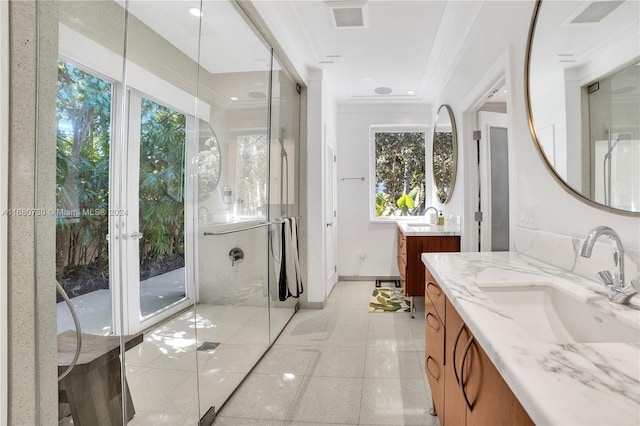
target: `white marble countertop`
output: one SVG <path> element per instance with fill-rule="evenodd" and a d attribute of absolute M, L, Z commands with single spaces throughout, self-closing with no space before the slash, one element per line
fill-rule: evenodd
<path fill-rule="evenodd" d="M 603 285 L 514 252 L 494 252 L 490 253 L 422 253 L 422 260 L 432 273 L 449 299 L 532 419 L 538 425 L 640 425 L 640 335 L 636 343 L 552 343 L 536 339 L 510 317 L 480 289 L 479 285 L 486 284 L 542 282 L 549 283 L 575 294 L 583 303 L 596 305 L 607 313 L 628 324 L 640 325 L 640 311 L 612 303 L 608 300 Z"/>
<path fill-rule="evenodd" d="M 460 236 L 460 229 L 459 225 L 447 224 L 440 226 L 426 222 L 417 221 L 397 221 L 397 225 L 406 236 Z"/>

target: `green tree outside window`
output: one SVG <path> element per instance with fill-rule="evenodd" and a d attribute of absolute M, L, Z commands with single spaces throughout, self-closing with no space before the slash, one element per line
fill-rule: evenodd
<path fill-rule="evenodd" d="M 375 132 L 375 139 L 376 211 L 376 217 L 420 215 L 424 211 L 425 205 L 425 132 Z"/>

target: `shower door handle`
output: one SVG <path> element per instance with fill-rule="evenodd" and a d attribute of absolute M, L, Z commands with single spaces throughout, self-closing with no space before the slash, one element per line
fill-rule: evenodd
<path fill-rule="evenodd" d="M 333 224 L 331 221 L 330 223 L 326 223 L 327 228 L 328 227 L 332 227 L 333 225 Z"/>

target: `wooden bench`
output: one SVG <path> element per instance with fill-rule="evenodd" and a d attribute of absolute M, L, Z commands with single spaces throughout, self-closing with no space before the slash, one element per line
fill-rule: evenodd
<path fill-rule="evenodd" d="M 102 336 L 82 333 L 82 348 L 77 363 L 69 374 L 59 382 L 59 404 L 68 404 L 73 420 L 74 426 L 123 425 L 121 368 L 120 355 L 120 336 Z M 75 331 L 68 330 L 58 335 L 58 374 L 62 374 L 71 363 L 75 354 L 77 340 Z M 133 335 L 123 336 L 125 341 L 125 352 L 143 341 L 143 333 Z M 127 421 L 133 418 L 135 411 L 128 386 L 125 379 Z"/>

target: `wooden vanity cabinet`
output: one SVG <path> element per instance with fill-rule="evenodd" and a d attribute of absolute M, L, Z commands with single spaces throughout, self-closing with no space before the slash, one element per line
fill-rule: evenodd
<path fill-rule="evenodd" d="M 439 300 L 434 301 L 429 297 L 425 295 L 425 368 L 431 390 L 435 413 L 440 416 L 444 413 L 445 391 L 445 369 L 444 364 L 445 348 L 444 309 L 441 315 L 435 305 L 439 305 Z"/>
<path fill-rule="evenodd" d="M 432 297 L 440 287 L 431 274 L 426 270 L 425 288 L 427 297 L 425 297 L 425 346 L 426 368 L 432 392 L 434 404 L 441 426 L 480 425 L 528 426 L 534 424 L 480 345 L 476 342 L 473 335 L 453 306 L 443 293 L 439 296 Z M 444 340 L 434 329 L 433 317 L 438 315 L 436 306 L 440 302 L 443 306 L 443 317 L 440 324 L 444 333 Z M 442 365 L 435 365 L 443 352 Z M 435 371 L 441 372 L 437 381 Z M 432 291 L 427 290 L 430 280 Z"/>
<path fill-rule="evenodd" d="M 400 277 L 404 284 L 405 294 L 406 297 L 424 296 L 425 268 L 421 258 L 422 253 L 429 252 L 460 252 L 460 236 L 446 235 L 424 235 L 416 236 L 404 234 L 399 226 L 397 229 L 397 260 Z"/>

